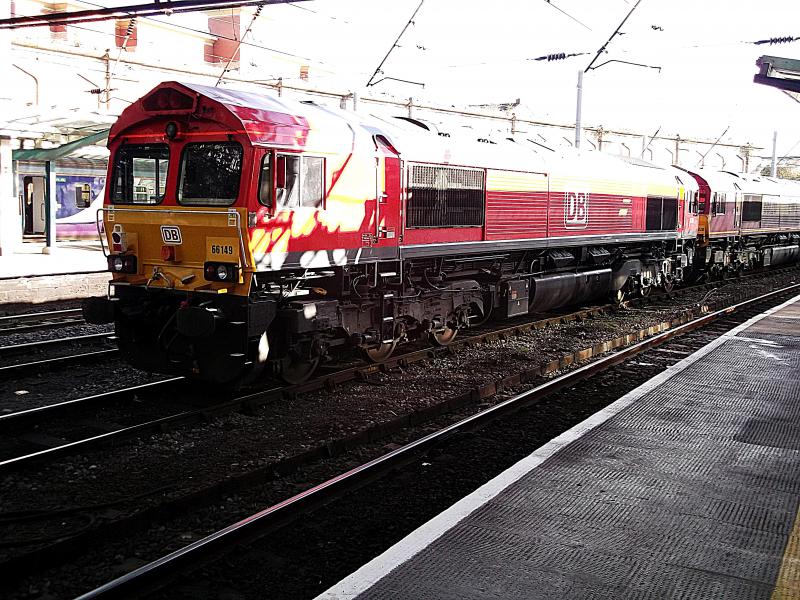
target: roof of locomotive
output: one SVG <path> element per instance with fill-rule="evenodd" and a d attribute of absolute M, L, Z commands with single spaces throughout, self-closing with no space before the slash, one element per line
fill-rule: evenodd
<path fill-rule="evenodd" d="M 331 153 L 360 148 L 374 148 L 373 136 L 382 135 L 408 161 L 540 171 L 544 172 L 544 163 L 532 147 L 512 146 L 506 143 L 483 143 L 458 134 L 446 138 L 405 120 L 365 115 L 308 101 L 300 101 L 257 93 L 210 87 L 191 83 L 173 84 L 186 88 L 225 107 L 240 123 L 253 145 L 296 146 L 293 139 L 277 140 L 264 125 L 268 123 L 292 123 L 306 133 L 302 148 L 311 152 Z"/>
<path fill-rule="evenodd" d="M 741 174 L 725 171 L 692 170 L 691 172 L 699 176 L 707 182 L 712 192 L 738 192 L 743 194 L 780 196 L 788 198 L 800 195 L 800 183 L 791 180 L 748 174 Z"/>
<path fill-rule="evenodd" d="M 695 180 L 686 177 L 684 171 L 670 166 L 661 166 L 630 157 L 608 155 L 601 152 L 571 149 L 549 149 L 521 137 L 478 140 L 474 131 L 465 129 L 440 133 L 434 124 L 406 117 L 379 117 L 326 106 L 310 101 L 300 101 L 261 93 L 213 87 L 192 83 L 164 82 L 124 111 L 111 133 L 112 140 L 134 122 L 151 117 L 169 117 L 170 113 L 148 113 L 143 104 L 146 99 L 165 88 L 189 93 L 223 107 L 228 119 L 239 126 L 253 145 L 299 149 L 311 152 L 332 153 L 359 149 L 374 149 L 374 135 L 384 136 L 404 159 L 409 161 L 546 173 L 556 175 L 578 175 L 589 178 L 624 180 L 635 184 L 669 186 L 681 185 L 694 190 Z M 709 183 L 712 189 L 734 191 L 734 183 L 746 193 L 775 193 L 778 188 L 795 196 L 800 185 L 784 185 L 785 180 L 740 176 L 726 172 L 694 171 Z"/>

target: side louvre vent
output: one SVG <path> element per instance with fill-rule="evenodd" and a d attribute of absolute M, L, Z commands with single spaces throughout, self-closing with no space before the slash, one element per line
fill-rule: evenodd
<path fill-rule="evenodd" d="M 413 165 L 411 171 L 406 226 L 410 228 L 441 227 L 476 227 L 484 225 L 485 183 L 483 170 L 423 165 Z"/>

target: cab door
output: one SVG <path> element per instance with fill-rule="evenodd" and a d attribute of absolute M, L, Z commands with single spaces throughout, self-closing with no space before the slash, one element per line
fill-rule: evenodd
<path fill-rule="evenodd" d="M 372 233 L 375 247 L 397 247 L 402 230 L 400 221 L 401 171 L 401 163 L 399 154 L 387 139 L 380 135 L 376 135 L 374 139 L 376 147 L 376 166 L 375 175 L 376 207 Z"/>

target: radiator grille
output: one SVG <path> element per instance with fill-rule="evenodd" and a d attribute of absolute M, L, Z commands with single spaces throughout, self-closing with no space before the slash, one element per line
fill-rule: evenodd
<path fill-rule="evenodd" d="M 482 226 L 484 218 L 485 190 L 483 170 L 421 165 L 412 165 L 407 208 L 406 226 L 410 228 L 439 227 L 461 227 Z"/>

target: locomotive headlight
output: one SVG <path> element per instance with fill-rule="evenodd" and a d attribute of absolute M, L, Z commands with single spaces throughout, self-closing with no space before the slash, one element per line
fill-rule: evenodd
<path fill-rule="evenodd" d="M 179 131 L 177 123 L 171 121 L 166 124 L 165 130 L 165 134 L 168 139 L 172 140 L 177 137 Z"/>
<path fill-rule="evenodd" d="M 229 263 L 206 262 L 204 266 L 204 275 L 206 280 L 211 281 L 229 282 L 232 283 L 236 282 L 239 274 L 238 265 Z"/>
<path fill-rule="evenodd" d="M 107 257 L 108 270 L 117 273 L 127 273 L 129 274 L 137 272 L 137 259 L 135 255 L 125 254 L 120 255 L 112 254 Z"/>

